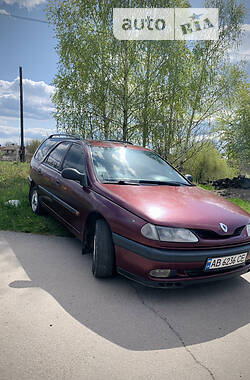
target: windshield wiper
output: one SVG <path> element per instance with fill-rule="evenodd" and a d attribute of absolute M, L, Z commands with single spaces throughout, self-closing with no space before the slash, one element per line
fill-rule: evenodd
<path fill-rule="evenodd" d="M 190 186 L 189 184 L 181 183 L 183 182 L 171 181 L 166 181 L 150 180 L 139 180 L 139 183 L 142 184 L 146 184 L 161 185 L 178 186 Z"/>
<path fill-rule="evenodd" d="M 181 182 L 173 181 L 169 181 L 151 180 L 140 180 L 136 181 L 128 180 L 121 180 L 105 179 L 102 183 L 106 184 L 110 184 L 129 185 L 137 185 L 137 186 L 145 184 L 145 185 L 149 184 L 148 185 L 152 184 L 153 185 L 158 185 L 177 186 L 189 186 L 191 185 L 187 184 Z"/>
<path fill-rule="evenodd" d="M 112 184 L 127 185 L 135 185 L 139 186 L 140 185 L 139 182 L 137 182 L 126 180 L 105 180 L 105 181 L 101 183 L 106 184 Z"/>

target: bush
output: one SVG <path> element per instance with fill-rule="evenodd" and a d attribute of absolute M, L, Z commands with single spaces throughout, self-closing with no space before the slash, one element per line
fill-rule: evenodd
<path fill-rule="evenodd" d="M 26 161 L 30 161 L 33 155 L 38 147 L 41 143 L 41 141 L 39 140 L 31 140 L 28 144 L 27 146 L 26 144 Z"/>
<path fill-rule="evenodd" d="M 232 178 L 238 174 L 236 169 L 229 166 L 227 160 L 222 157 L 220 153 L 210 141 L 204 147 L 190 158 L 184 165 L 184 172 L 192 174 L 195 182 L 200 183 L 215 180 L 221 178 Z"/>

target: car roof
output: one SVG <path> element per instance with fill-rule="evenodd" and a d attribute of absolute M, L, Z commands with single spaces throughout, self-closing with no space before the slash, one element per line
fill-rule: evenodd
<path fill-rule="evenodd" d="M 149 149 L 140 146 L 134 145 L 130 142 L 129 141 L 113 140 L 98 140 L 84 139 L 79 136 L 67 134 L 54 134 L 49 136 L 49 138 L 54 139 L 58 141 L 72 141 L 76 142 L 76 141 L 85 143 L 90 146 L 109 147 L 120 147 L 125 146 L 128 148 L 148 151 Z"/>
<path fill-rule="evenodd" d="M 129 142 L 118 141 L 110 140 L 86 140 L 86 143 L 91 146 L 106 147 L 125 147 L 132 149 L 149 150 L 143 147 L 134 145 Z"/>

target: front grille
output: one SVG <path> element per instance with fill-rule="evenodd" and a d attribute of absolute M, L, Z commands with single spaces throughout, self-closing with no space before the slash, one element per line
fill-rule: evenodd
<path fill-rule="evenodd" d="M 241 227 L 236 228 L 233 234 L 227 235 L 221 235 L 213 231 L 209 230 L 197 229 L 193 229 L 192 232 L 193 232 L 201 238 L 204 239 L 215 240 L 226 239 L 238 236 L 240 236 L 245 226 L 241 226 Z"/>

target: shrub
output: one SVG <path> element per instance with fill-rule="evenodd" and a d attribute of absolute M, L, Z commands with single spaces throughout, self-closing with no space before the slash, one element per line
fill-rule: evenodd
<path fill-rule="evenodd" d="M 222 157 L 220 152 L 215 147 L 212 142 L 208 142 L 199 152 L 191 157 L 184 165 L 184 172 L 192 174 L 195 182 L 200 183 L 214 180 L 227 177 L 232 178 L 238 174 L 236 169 L 229 166 L 227 160 Z"/>

